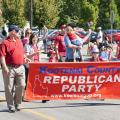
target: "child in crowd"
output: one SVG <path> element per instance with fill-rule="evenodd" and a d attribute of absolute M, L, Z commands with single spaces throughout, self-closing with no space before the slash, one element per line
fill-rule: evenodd
<path fill-rule="evenodd" d="M 100 61 L 99 55 L 99 51 L 98 46 L 94 44 L 91 49 L 91 56 L 92 56 L 90 60 L 90 61 L 94 61 L 95 62 Z"/>
<path fill-rule="evenodd" d="M 109 61 L 109 52 L 107 48 L 108 47 L 102 46 L 101 49 L 100 56 L 100 60 L 103 61 Z"/>
<path fill-rule="evenodd" d="M 97 43 L 95 41 L 94 43 L 90 43 L 90 45 L 88 47 L 88 52 L 91 56 L 92 54 L 92 52 L 94 48 L 97 48 L 98 49 Z"/>
<path fill-rule="evenodd" d="M 75 32 L 72 27 L 69 26 L 66 28 L 67 34 L 72 43 L 73 44 L 79 46 L 79 45 L 83 45 L 83 41 L 84 43 L 83 39 L 80 38 Z"/>
<path fill-rule="evenodd" d="M 25 36 L 22 40 L 23 46 L 26 46 L 24 45 L 29 44 L 29 40 L 32 33 L 32 30 L 28 28 L 27 30 L 26 28 L 25 35 Z"/>
<path fill-rule="evenodd" d="M 72 27 L 68 26 L 66 29 L 67 34 L 72 44 L 79 46 L 82 46 L 83 44 L 83 39 L 80 38 L 75 32 Z M 77 49 L 79 53 L 80 57 L 81 55 L 80 49 Z M 74 52 L 74 63 L 76 61 L 75 58 L 75 49 Z"/>
<path fill-rule="evenodd" d="M 82 39 L 79 37 L 71 26 L 67 26 L 69 27 L 66 27 L 66 31 L 67 35 L 69 38 L 72 44 L 77 46 L 81 46 L 82 48 L 83 43 L 87 41 L 91 33 L 91 30 L 90 30 L 88 35 L 84 38 Z M 81 57 L 81 52 L 79 47 L 79 49 L 77 48 L 79 54 Z M 76 62 L 75 57 L 75 49 L 74 51 L 74 55 L 73 53 L 74 58 L 74 62 Z"/>
<path fill-rule="evenodd" d="M 49 53 L 50 57 L 49 58 L 49 62 L 58 62 L 57 55 L 55 51 L 54 50 L 50 50 Z"/>
<path fill-rule="evenodd" d="M 116 58 L 118 62 L 120 59 L 120 41 L 117 42 L 116 53 Z"/>

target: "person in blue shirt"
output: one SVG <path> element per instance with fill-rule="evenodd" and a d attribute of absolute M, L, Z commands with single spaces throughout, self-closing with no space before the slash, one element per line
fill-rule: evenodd
<path fill-rule="evenodd" d="M 74 62 L 74 57 L 76 58 L 76 62 L 78 62 L 82 61 L 82 55 L 80 54 L 81 52 L 79 54 L 79 51 L 76 51 L 74 56 L 74 52 L 76 49 L 81 49 L 82 48 L 82 44 L 81 46 L 79 46 L 72 44 L 71 40 L 69 39 L 68 35 L 65 35 L 64 40 L 66 48 L 66 60 L 64 61 L 69 62 Z M 89 37 L 91 35 L 91 31 L 89 31 L 88 35 L 83 38 L 83 41 L 87 42 L 86 41 Z M 69 24 L 66 26 L 69 26 L 73 28 L 73 30 L 76 26 L 73 24 Z"/>
<path fill-rule="evenodd" d="M 81 46 L 77 46 L 72 44 L 68 36 L 66 35 L 64 39 L 64 40 L 66 47 L 66 60 L 64 61 L 69 62 L 73 62 L 74 60 L 74 49 L 79 48 L 81 48 Z M 82 54 L 81 57 L 77 51 L 75 55 L 76 61 L 82 61 Z"/>
<path fill-rule="evenodd" d="M 101 49 L 100 56 L 100 60 L 103 61 L 109 61 L 109 54 L 110 54 L 106 47 L 104 46 L 102 46 Z"/>

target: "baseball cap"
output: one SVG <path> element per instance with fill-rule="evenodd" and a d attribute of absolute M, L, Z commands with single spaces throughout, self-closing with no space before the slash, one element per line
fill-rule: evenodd
<path fill-rule="evenodd" d="M 8 31 L 10 32 L 14 30 L 17 32 L 19 32 L 19 30 L 18 26 L 14 25 L 10 25 Z"/>

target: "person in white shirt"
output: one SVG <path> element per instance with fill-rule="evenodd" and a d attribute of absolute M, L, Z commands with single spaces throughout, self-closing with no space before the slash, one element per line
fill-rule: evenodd
<path fill-rule="evenodd" d="M 97 40 L 98 47 L 99 49 L 102 44 L 103 42 L 103 35 L 102 28 L 100 27 L 97 28 L 98 31 Z"/>

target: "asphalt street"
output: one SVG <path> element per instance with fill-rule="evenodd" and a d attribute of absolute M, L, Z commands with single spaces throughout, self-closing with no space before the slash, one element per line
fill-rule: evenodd
<path fill-rule="evenodd" d="M 0 120 L 120 120 L 120 113 L 119 115 L 120 109 L 120 100 L 110 100 L 106 99 L 105 101 L 95 100 L 52 100 L 46 103 L 42 103 L 41 100 L 37 101 L 25 102 L 23 102 L 22 106 L 22 110 L 19 112 L 12 113 L 8 113 L 8 111 L 6 103 L 4 93 L 5 95 L 4 88 L 2 75 L 1 68 L 0 70 Z M 41 58 L 42 63 L 47 61 L 47 57 L 44 53 Z"/>

